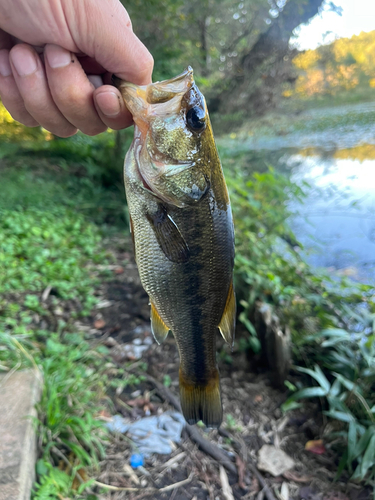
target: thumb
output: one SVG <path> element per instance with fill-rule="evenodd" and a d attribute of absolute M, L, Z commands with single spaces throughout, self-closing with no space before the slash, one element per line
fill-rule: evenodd
<path fill-rule="evenodd" d="M 133 32 L 130 17 L 121 3 L 117 0 L 63 0 L 62 4 L 70 32 L 79 50 L 93 58 L 107 71 L 127 81 L 140 85 L 151 83 L 151 79 L 153 67 L 153 60 L 152 56 L 143 44 Z"/>

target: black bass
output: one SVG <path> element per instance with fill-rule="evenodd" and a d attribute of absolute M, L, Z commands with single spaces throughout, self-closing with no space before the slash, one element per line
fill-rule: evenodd
<path fill-rule="evenodd" d="M 233 346 L 236 308 L 233 284 L 234 234 L 230 202 L 204 98 L 194 83 L 192 68 L 188 68 L 185 72 L 173 79 L 144 86 L 139 86 L 114 79 L 135 122 L 134 140 L 126 156 L 124 169 L 125 185 L 135 249 L 135 257 L 143 287 L 150 297 L 152 331 L 157 343 L 162 343 L 170 330 L 175 337 L 180 357 L 179 383 L 182 411 L 188 423 L 193 424 L 201 420 L 209 427 L 218 427 L 222 420 L 219 375 L 216 362 L 216 336 L 219 329 L 226 342 Z"/>

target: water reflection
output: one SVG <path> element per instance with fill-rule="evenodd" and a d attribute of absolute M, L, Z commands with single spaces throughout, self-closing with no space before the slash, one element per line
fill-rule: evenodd
<path fill-rule="evenodd" d="M 357 148 L 320 153 L 312 150 L 302 151 L 297 154 L 284 155 L 284 167 L 290 171 L 292 179 L 299 184 L 306 180 L 312 187 L 305 204 L 300 210 L 300 216 L 293 220 L 293 227 L 298 237 L 305 247 L 305 253 L 308 261 L 315 266 L 332 267 L 365 282 L 375 282 L 375 171 L 374 146 L 365 145 Z M 371 159 L 364 159 L 366 150 Z"/>

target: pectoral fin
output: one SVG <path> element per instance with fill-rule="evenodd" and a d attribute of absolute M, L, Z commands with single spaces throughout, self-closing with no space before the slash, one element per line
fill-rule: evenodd
<path fill-rule="evenodd" d="M 158 211 L 152 215 L 148 214 L 147 218 L 150 222 L 155 233 L 158 242 L 163 252 L 170 261 L 180 263 L 186 262 L 190 256 L 190 252 L 187 244 L 175 223 L 168 214 L 166 209 L 163 205 L 159 205 Z"/>
<path fill-rule="evenodd" d="M 225 306 L 224 312 L 219 325 L 219 329 L 221 334 L 226 342 L 231 346 L 233 346 L 234 342 L 235 325 L 236 317 L 236 303 L 234 290 L 233 286 L 233 282 L 231 282 Z"/>
<path fill-rule="evenodd" d="M 156 341 L 159 345 L 164 341 L 167 336 L 170 329 L 164 322 L 161 318 L 158 312 L 153 304 L 151 302 L 151 329 L 154 337 Z"/>

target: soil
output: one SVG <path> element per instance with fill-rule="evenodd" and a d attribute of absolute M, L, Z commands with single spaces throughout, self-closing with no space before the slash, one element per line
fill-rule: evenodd
<path fill-rule="evenodd" d="M 173 452 L 169 455 L 154 454 L 145 459 L 144 467 L 132 469 L 129 464 L 132 449 L 128 438 L 120 433 L 112 434 L 106 457 L 100 464 L 101 471 L 96 480 L 115 488 L 111 491 L 99 490 L 101 500 L 133 500 L 150 497 L 155 499 L 184 500 L 280 499 L 313 500 L 366 500 L 372 493 L 364 487 L 349 483 L 345 474 L 335 483 L 335 477 L 340 457 L 335 451 L 334 442 L 325 439 L 329 427 L 316 403 L 306 402 L 302 408 L 284 414 L 279 408 L 288 396 L 288 390 L 277 389 L 272 386 L 267 375 L 247 353 L 241 352 L 235 347 L 232 353 L 218 337 L 218 360 L 221 378 L 224 419 L 220 430 L 209 430 L 203 427 L 197 427 L 201 436 L 222 450 L 237 468 L 237 474 L 225 471 L 216 460 L 204 452 L 189 437 L 188 432 L 183 431 L 181 442 L 173 445 Z M 95 313 L 90 319 L 90 333 L 109 348 L 114 363 L 134 374 L 141 374 L 147 364 L 146 372 L 151 378 L 115 391 L 110 395 L 114 404 L 110 413 L 120 415 L 132 421 L 151 415 L 157 415 L 173 408 L 152 383 L 152 379 L 169 387 L 169 391 L 178 397 L 178 354 L 173 337 L 169 336 L 160 347 L 151 338 L 148 297 L 141 286 L 128 241 L 116 240 L 115 264 L 107 268 L 114 275 L 97 290 L 101 300 Z M 292 469 L 277 477 L 257 469 L 259 450 L 266 444 L 282 450 L 296 462 Z M 305 450 L 307 441 L 323 439 L 324 445 L 319 454 Z M 145 349 L 140 360 L 132 347 L 134 338 Z M 181 487 L 167 488 L 181 481 Z M 133 487 L 134 491 L 120 490 Z M 81 328 L 87 329 L 88 325 L 81 324 Z"/>

